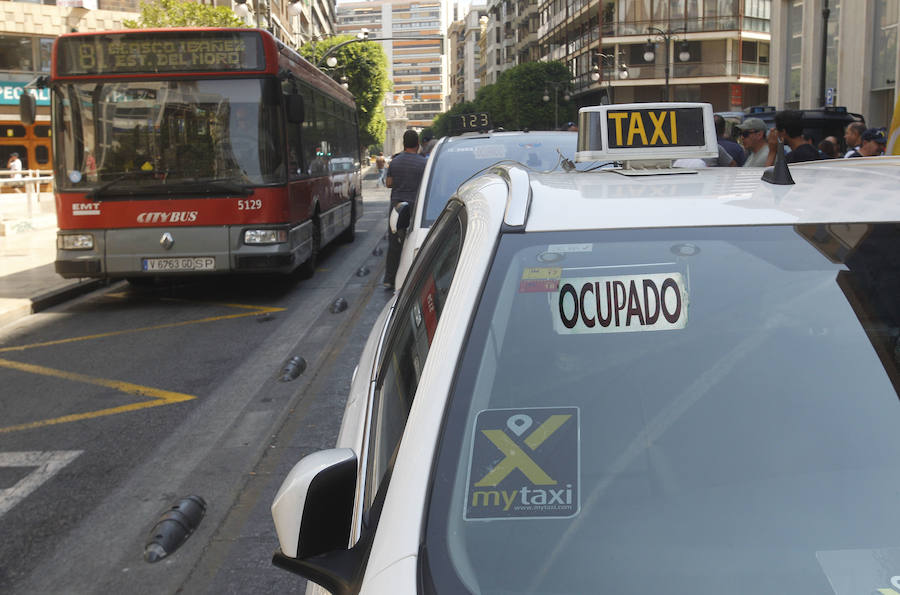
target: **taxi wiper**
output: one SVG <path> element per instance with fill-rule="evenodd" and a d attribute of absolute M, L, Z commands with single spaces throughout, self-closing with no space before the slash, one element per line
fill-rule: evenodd
<path fill-rule="evenodd" d="M 138 170 L 125 173 L 108 181 L 86 193 L 85 198 L 91 198 L 98 197 L 105 193 L 109 189 L 123 181 L 133 179 L 145 177 L 154 173 L 151 171 Z"/>

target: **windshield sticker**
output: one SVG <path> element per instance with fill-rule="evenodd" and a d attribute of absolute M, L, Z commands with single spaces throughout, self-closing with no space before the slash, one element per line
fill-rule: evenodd
<path fill-rule="evenodd" d="M 816 551 L 816 558 L 823 570 L 835 595 L 857 595 L 861 593 L 868 593 L 886 595 L 900 595 L 900 547 Z"/>
<path fill-rule="evenodd" d="M 520 283 L 519 292 L 524 293 L 547 292 L 554 292 L 558 290 L 562 269 L 558 267 L 530 267 L 524 269 Z"/>
<path fill-rule="evenodd" d="M 72 183 L 77 184 L 81 182 L 83 176 L 81 171 L 77 170 L 71 170 L 68 174 L 69 179 Z"/>
<path fill-rule="evenodd" d="M 593 244 L 589 243 L 584 243 L 582 244 L 567 244 L 549 245 L 547 251 L 553 253 L 569 253 L 592 252 Z"/>
<path fill-rule="evenodd" d="M 474 156 L 477 159 L 492 159 L 494 160 L 506 158 L 506 151 L 503 145 L 482 144 L 475 147 Z"/>
<path fill-rule="evenodd" d="M 551 303 L 554 319 L 554 329 L 559 334 L 605 333 L 673 330 L 685 328 L 687 321 L 688 297 L 685 282 L 680 272 L 642 275 L 570 278 L 562 280 L 555 300 Z"/>
<path fill-rule="evenodd" d="M 575 407 L 555 407 L 550 408 L 502 409 L 480 411 L 476 419 L 471 450 L 464 520 L 532 519 L 537 518 L 571 518 L 580 511 L 580 494 L 579 490 L 580 460 L 579 408 Z"/>

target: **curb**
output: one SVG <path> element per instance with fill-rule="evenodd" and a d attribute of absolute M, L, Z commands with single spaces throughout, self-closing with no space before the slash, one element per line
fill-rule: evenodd
<path fill-rule="evenodd" d="M 67 286 L 41 294 L 41 295 L 31 298 L 31 313 L 37 313 L 110 284 L 104 279 L 91 279 L 89 280 L 79 280 Z"/>

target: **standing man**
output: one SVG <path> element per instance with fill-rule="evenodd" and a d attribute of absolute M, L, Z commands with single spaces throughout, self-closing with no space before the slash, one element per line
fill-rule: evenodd
<path fill-rule="evenodd" d="M 844 136 L 847 148 L 847 150 L 844 155 L 844 158 L 848 158 L 860 148 L 862 140 L 861 137 L 866 130 L 865 125 L 861 122 L 853 122 L 847 126 Z"/>
<path fill-rule="evenodd" d="M 17 152 L 12 152 L 9 157 L 7 164 L 7 168 L 13 172 L 10 177 L 13 179 L 21 179 L 22 163 Z M 12 183 L 15 192 L 22 192 L 22 183 Z"/>
<path fill-rule="evenodd" d="M 783 110 L 777 112 L 775 116 L 775 129 L 770 132 L 767 139 L 769 146 L 769 154 L 767 160 L 767 165 L 773 165 L 779 140 L 783 142 L 790 147 L 791 151 L 785 158 L 786 163 L 796 163 L 822 159 L 818 151 L 812 144 L 804 138 L 802 124 L 802 113 L 798 110 Z"/>
<path fill-rule="evenodd" d="M 379 152 L 378 156 L 376 158 L 375 162 L 378 174 L 378 180 L 381 185 L 385 184 L 384 172 L 385 168 L 385 158 L 383 152 Z"/>
<path fill-rule="evenodd" d="M 403 202 L 409 203 L 410 208 L 414 207 L 427 160 L 424 156 L 418 154 L 419 140 L 418 134 L 413 130 L 407 130 L 403 136 L 404 151 L 397 154 L 391 161 L 387 169 L 386 180 L 386 186 L 391 188 L 390 207 L 392 211 L 396 204 Z M 395 286 L 395 278 L 399 263 L 404 236 L 403 232 L 393 234 L 389 229 L 385 274 L 383 282 L 385 289 L 393 290 Z"/>
<path fill-rule="evenodd" d="M 769 153 L 769 147 L 766 139 L 767 127 L 764 121 L 759 118 L 747 118 L 739 127 L 742 144 L 748 155 L 742 167 L 765 167 Z"/>
<path fill-rule="evenodd" d="M 879 130 L 875 128 L 870 128 L 863 132 L 860 138 L 861 142 L 861 146 L 847 156 L 848 158 L 878 156 L 883 154 L 886 146 L 886 139 L 883 133 Z"/>

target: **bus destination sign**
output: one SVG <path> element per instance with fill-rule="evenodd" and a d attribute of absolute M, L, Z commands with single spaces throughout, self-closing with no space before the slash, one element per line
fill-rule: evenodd
<path fill-rule="evenodd" d="M 190 32 L 180 31 L 172 34 L 149 33 L 132 33 L 62 37 L 58 39 L 56 76 L 79 76 L 121 74 L 261 70 L 265 68 L 265 59 L 259 34 L 251 31 L 206 31 Z"/>

